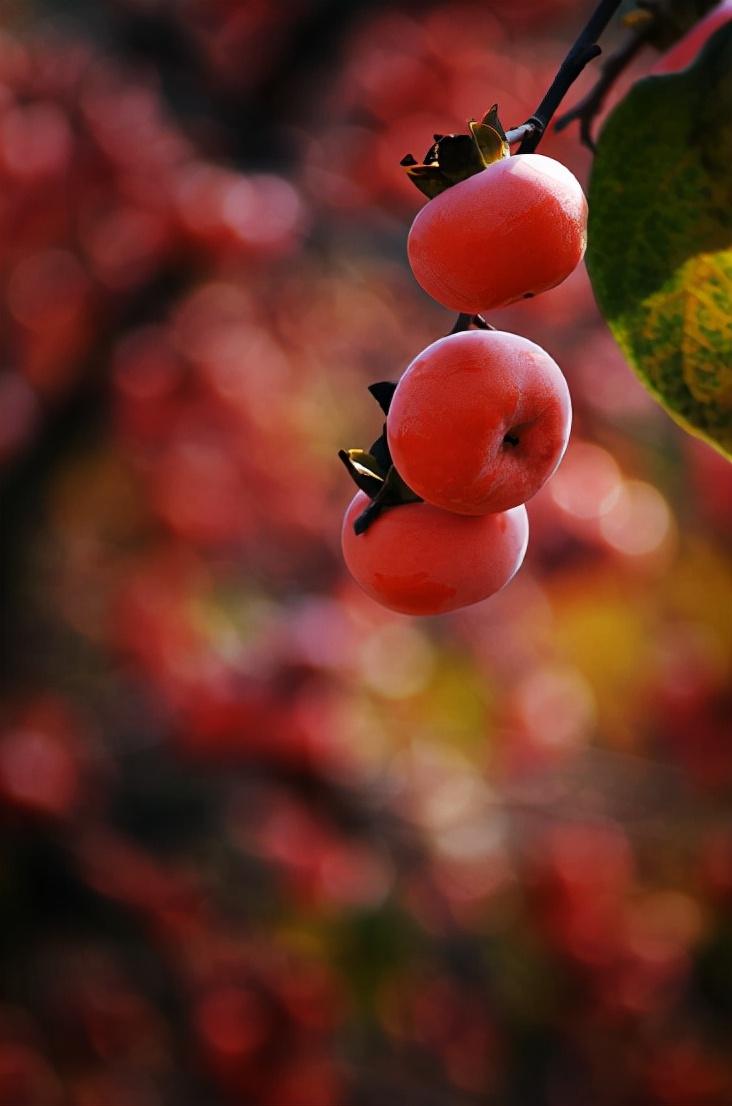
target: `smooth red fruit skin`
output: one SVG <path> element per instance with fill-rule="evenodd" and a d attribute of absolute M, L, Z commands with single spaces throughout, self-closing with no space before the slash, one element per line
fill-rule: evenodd
<path fill-rule="evenodd" d="M 387 509 L 362 535 L 354 532 L 354 522 L 371 500 L 362 492 L 358 492 L 345 513 L 342 532 L 342 546 L 345 562 L 353 578 L 368 595 L 382 605 L 400 613 L 419 615 L 439 614 L 478 602 L 499 591 L 514 575 L 523 562 L 528 540 L 528 516 L 523 506 L 504 513 L 475 517 L 459 516 L 439 510 L 426 503 L 413 503 Z"/>
<path fill-rule="evenodd" d="M 416 216 L 408 237 L 408 256 L 414 276 L 423 289 L 438 302 L 451 310 L 472 314 L 492 310 L 557 286 L 573 271 L 584 255 L 586 244 L 587 204 L 581 186 L 573 174 L 556 160 L 537 154 L 516 155 L 503 159 L 428 201 Z"/>
<path fill-rule="evenodd" d="M 408 486 L 429 503 L 444 510 L 472 515 L 506 510 L 529 500 L 555 471 L 566 449 L 571 427 L 571 402 L 566 380 L 554 360 L 538 345 L 520 336 L 502 331 L 473 331 L 447 336 L 430 345 L 413 360 L 399 381 L 387 416 L 387 437 L 394 464 Z M 506 441 L 507 435 L 519 442 Z"/>
<path fill-rule="evenodd" d="M 674 73 L 684 69 L 694 61 L 708 39 L 718 29 L 732 19 L 732 0 L 723 0 L 719 4 L 693 26 L 682 39 L 681 39 L 660 58 L 650 70 L 650 74 L 655 75 Z"/>

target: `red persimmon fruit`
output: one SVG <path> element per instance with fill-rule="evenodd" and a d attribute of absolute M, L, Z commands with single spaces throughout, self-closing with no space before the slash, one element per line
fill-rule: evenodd
<path fill-rule="evenodd" d="M 508 583 L 522 563 L 528 542 L 528 520 L 525 508 L 521 507 L 502 513 L 473 517 L 452 514 L 423 503 L 410 503 L 386 510 L 361 534 L 354 533 L 354 522 L 371 501 L 365 493 L 359 491 L 348 507 L 343 522 L 342 545 L 345 562 L 352 576 L 365 592 L 380 604 L 398 612 L 415 615 L 434 615 L 476 603 L 495 593 Z"/>
<path fill-rule="evenodd" d="M 522 336 L 500 331 L 472 331 L 447 336 L 430 345 L 413 360 L 399 381 L 387 417 L 388 442 L 394 464 L 407 485 L 424 500 L 444 510 L 472 515 L 506 510 L 528 501 L 555 471 L 565 451 L 571 427 L 571 401 L 566 381 L 555 361 L 540 347 Z"/>
<path fill-rule="evenodd" d="M 580 184 L 569 169 L 553 159 L 539 154 L 519 154 L 502 159 L 429 200 L 416 216 L 408 237 L 408 256 L 414 276 L 423 289 L 442 305 L 457 312 L 473 314 L 496 309 L 555 287 L 571 273 L 583 257 L 586 244 L 587 203 Z"/>

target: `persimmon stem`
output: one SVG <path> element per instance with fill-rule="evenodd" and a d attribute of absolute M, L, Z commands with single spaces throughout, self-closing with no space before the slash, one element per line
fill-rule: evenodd
<path fill-rule="evenodd" d="M 453 327 L 449 333 L 454 334 L 460 333 L 468 330 L 472 324 L 473 316 L 466 313 L 460 313 L 457 318 Z"/>
<path fill-rule="evenodd" d="M 496 330 L 496 327 L 486 321 L 481 314 L 474 315 L 463 313 L 459 314 L 453 327 L 449 333 L 454 334 L 460 333 L 469 330 L 471 326 L 475 326 L 478 330 Z"/>
<path fill-rule="evenodd" d="M 524 138 L 533 133 L 537 129 L 537 125 L 532 121 L 528 121 L 523 124 L 515 128 L 513 128 L 505 132 L 507 141 L 511 145 L 521 142 Z"/>

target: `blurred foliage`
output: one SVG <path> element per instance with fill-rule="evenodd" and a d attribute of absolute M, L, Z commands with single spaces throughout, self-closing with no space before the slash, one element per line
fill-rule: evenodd
<path fill-rule="evenodd" d="M 415 4 L 292 3 L 287 10 L 262 0 L 115 0 L 106 4 L 7 8 L 0 44 L 0 448 L 2 458 L 4 699 L 0 719 L 0 975 L 0 1106 L 554 1106 L 728 1106 L 732 1098 L 730 975 L 732 927 L 730 466 L 667 419 L 635 380 L 597 314 L 585 273 L 490 320 L 542 343 L 567 371 L 576 414 L 573 440 L 561 469 L 530 505 L 532 541 L 524 570 L 496 599 L 446 618 L 416 622 L 377 608 L 349 581 L 338 555 L 339 521 L 350 491 L 335 452 L 376 430 L 366 384 L 390 378 L 453 321 L 420 293 L 404 265 L 406 226 L 420 201 L 397 162 L 427 134 L 458 130 L 497 100 L 507 126 L 521 122 L 539 101 L 577 24 L 576 5 L 558 0 Z M 566 131 L 541 146 L 587 179 L 587 155 Z"/>

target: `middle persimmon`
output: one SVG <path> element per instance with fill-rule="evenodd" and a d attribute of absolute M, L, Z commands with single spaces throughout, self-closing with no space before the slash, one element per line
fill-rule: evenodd
<path fill-rule="evenodd" d="M 446 336 L 426 348 L 410 364 L 399 381 L 387 416 L 387 435 L 393 463 L 410 488 L 431 505 L 462 514 L 475 515 L 503 511 L 528 501 L 555 471 L 565 451 L 571 427 L 571 402 L 566 380 L 554 360 L 538 345 L 520 336 L 503 331 L 475 331 Z"/>

